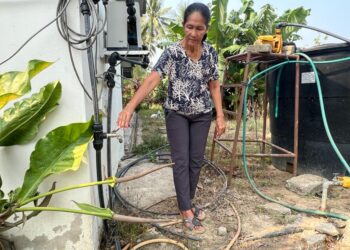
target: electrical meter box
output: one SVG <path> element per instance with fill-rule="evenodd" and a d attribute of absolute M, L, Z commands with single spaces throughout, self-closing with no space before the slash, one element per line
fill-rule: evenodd
<path fill-rule="evenodd" d="M 140 7 L 139 3 L 135 1 L 134 6 L 136 10 L 135 16 L 136 18 L 136 22 L 134 27 L 130 27 L 130 24 L 128 24 L 128 19 L 127 6 L 125 1 L 109 1 L 107 8 L 107 23 L 106 44 L 106 48 L 108 51 L 125 50 L 142 50 L 141 27 L 141 22 Z"/>

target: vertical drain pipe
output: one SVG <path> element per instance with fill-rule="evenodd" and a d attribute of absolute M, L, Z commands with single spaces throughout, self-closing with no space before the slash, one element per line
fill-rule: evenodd
<path fill-rule="evenodd" d="M 108 85 L 108 95 L 107 114 L 107 134 L 110 134 L 111 132 L 111 116 L 112 108 L 113 86 Z M 107 137 L 107 171 L 108 177 L 112 176 L 112 169 L 111 150 L 111 138 L 109 137 Z M 113 204 L 112 193 L 112 189 L 109 185 L 108 187 L 109 199 L 109 207 L 113 212 Z"/>
<path fill-rule="evenodd" d="M 93 126 L 94 138 L 93 145 L 95 149 L 96 153 L 96 167 L 97 181 L 102 181 L 101 151 L 103 146 L 103 127 L 99 119 L 99 110 L 98 101 L 97 86 L 96 82 L 93 56 L 91 42 L 89 38 L 86 42 L 88 48 L 87 51 L 89 70 L 93 101 L 94 111 L 94 122 Z M 81 13 L 83 14 L 85 23 L 85 30 L 86 34 L 89 34 L 90 28 L 90 14 L 91 14 L 87 0 L 82 0 L 81 5 Z M 100 207 L 105 208 L 104 201 L 103 188 L 100 184 L 98 187 L 98 192 Z M 108 231 L 108 225 L 106 220 L 103 220 L 104 228 L 107 233 Z"/>

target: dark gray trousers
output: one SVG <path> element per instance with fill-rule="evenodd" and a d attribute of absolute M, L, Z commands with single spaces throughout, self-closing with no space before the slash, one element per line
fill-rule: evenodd
<path fill-rule="evenodd" d="M 191 200 L 194 198 L 204 156 L 206 143 L 211 122 L 211 112 L 207 113 L 195 115 L 183 115 L 171 110 L 166 110 L 165 113 L 167 134 L 170 146 L 172 160 L 175 164 L 173 171 L 174 181 L 178 204 L 180 210 L 183 211 L 191 209 Z"/>

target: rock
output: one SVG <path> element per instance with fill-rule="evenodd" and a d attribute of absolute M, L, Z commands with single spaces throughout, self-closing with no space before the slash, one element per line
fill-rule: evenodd
<path fill-rule="evenodd" d="M 342 220 L 334 218 L 329 218 L 328 220 L 329 222 L 334 224 L 337 228 L 341 228 L 341 229 L 346 227 L 346 222 Z"/>
<path fill-rule="evenodd" d="M 325 241 L 326 237 L 326 235 L 317 233 L 317 234 L 308 235 L 308 236 L 302 238 L 306 241 L 307 247 L 307 249 L 321 250 L 326 249 Z"/>
<path fill-rule="evenodd" d="M 333 236 L 337 236 L 339 235 L 339 231 L 337 230 L 336 226 L 331 223 L 320 223 L 315 226 L 315 230 L 321 233 L 322 233 Z"/>
<path fill-rule="evenodd" d="M 160 111 L 156 112 L 158 113 L 154 113 L 150 115 L 150 118 L 153 119 L 159 119 L 163 116 L 162 115 Z"/>
<path fill-rule="evenodd" d="M 222 226 L 218 228 L 217 233 L 219 236 L 226 236 L 227 234 L 227 228 Z"/>
<path fill-rule="evenodd" d="M 276 203 L 268 203 L 260 207 L 270 214 L 275 215 L 289 215 L 291 214 L 291 210 L 290 209 Z"/>
<path fill-rule="evenodd" d="M 350 248 L 350 221 L 349 219 L 346 223 L 346 225 L 343 235 L 343 239 L 340 241 L 339 246 L 339 250 L 349 250 Z"/>
<path fill-rule="evenodd" d="M 292 179 L 287 180 L 286 187 L 288 189 L 300 195 L 314 195 L 322 191 L 322 185 L 324 178 L 319 176 L 308 174 L 298 176 L 290 178 Z"/>
<path fill-rule="evenodd" d="M 154 172 L 143 177 L 129 182 L 121 183 L 118 188 L 123 197 L 132 204 L 140 208 L 146 209 L 147 208 L 168 198 L 172 197 L 176 195 L 173 180 L 172 168 L 168 167 Z M 125 176 L 129 176 L 146 171 L 159 165 L 149 162 L 143 161 L 136 166 L 131 168 L 130 169 Z M 124 163 L 123 161 L 123 165 L 120 167 L 123 167 Z M 174 212 L 177 210 L 174 208 Z"/>

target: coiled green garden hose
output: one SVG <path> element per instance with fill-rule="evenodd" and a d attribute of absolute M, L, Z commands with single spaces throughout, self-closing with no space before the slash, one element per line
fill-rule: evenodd
<path fill-rule="evenodd" d="M 332 60 L 324 61 L 313 62 L 310 57 L 303 53 L 297 53 L 295 54 L 303 57 L 308 61 L 299 61 L 293 60 L 282 62 L 278 64 L 272 66 L 258 73 L 251 78 L 248 83 L 248 87 L 245 89 L 244 98 L 243 123 L 242 151 L 242 159 L 245 173 L 250 184 L 254 191 L 260 196 L 265 199 L 270 201 L 281 205 L 296 211 L 306 213 L 325 216 L 345 220 L 350 220 L 350 217 L 345 215 L 334 213 L 326 212 L 318 210 L 309 209 L 305 209 L 293 206 L 285 202 L 276 200 L 268 196 L 263 193 L 257 188 L 256 184 L 253 179 L 250 175 L 247 162 L 246 151 L 246 131 L 247 109 L 247 101 L 248 91 L 255 79 L 259 78 L 266 73 L 272 70 L 277 69 L 287 64 L 292 63 L 306 63 L 310 64 L 315 74 L 319 98 L 320 102 L 321 112 L 324 125 L 328 137 L 333 148 L 346 170 L 350 173 L 350 167 L 341 154 L 334 141 L 329 129 L 325 111 L 324 107 L 322 91 L 320 82 L 315 64 L 336 63 L 345 61 L 350 60 L 350 57 Z"/>

